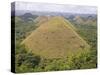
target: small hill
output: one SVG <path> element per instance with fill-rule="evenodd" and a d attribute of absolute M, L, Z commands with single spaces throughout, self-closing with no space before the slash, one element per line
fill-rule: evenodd
<path fill-rule="evenodd" d="M 35 15 L 30 14 L 32 13 L 26 13 L 22 15 L 19 17 L 23 19 L 23 20 L 27 22 L 27 21 L 31 21 L 36 18 L 38 17 Z"/>
<path fill-rule="evenodd" d="M 50 16 L 40 16 L 38 17 L 34 20 L 35 24 L 36 22 L 38 26 L 47 21 L 52 17 Z"/>
<path fill-rule="evenodd" d="M 28 48 L 29 51 L 31 51 L 36 54 L 42 56 L 40 57 L 51 58 L 63 58 L 69 56 L 70 54 L 74 55 L 72 54 L 78 54 L 76 53 L 84 51 L 88 49 L 89 49 L 90 46 L 86 43 L 86 41 L 81 38 L 75 31 L 74 28 L 69 21 L 63 18 L 63 17 L 58 16 L 56 17 L 51 17 L 48 21 L 43 23 L 35 30 L 24 40 L 23 40 L 21 44 L 24 44 L 26 48 Z"/>
<path fill-rule="evenodd" d="M 85 23 L 83 19 L 81 19 L 83 18 L 79 16 L 75 16 L 74 21 L 78 24 L 84 24 Z"/>
<path fill-rule="evenodd" d="M 15 18 L 15 23 L 22 22 L 24 21 L 19 17 L 17 15 Z"/>
<path fill-rule="evenodd" d="M 96 25 L 96 17 L 88 16 L 87 17 L 75 16 L 76 17 L 72 20 L 77 24 L 82 25 Z"/>

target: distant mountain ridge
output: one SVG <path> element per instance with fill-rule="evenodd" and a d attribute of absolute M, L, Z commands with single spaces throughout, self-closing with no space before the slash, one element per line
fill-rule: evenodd
<path fill-rule="evenodd" d="M 45 16 L 49 15 L 54 16 L 63 16 L 64 18 L 64 16 L 77 15 L 85 17 L 88 16 L 96 16 L 96 14 L 83 14 L 77 13 L 73 13 L 65 12 L 67 13 L 63 12 L 47 12 L 39 11 L 35 11 L 23 10 L 15 10 L 17 11 L 12 10 L 11 13 L 12 11 L 12 15 L 13 17 L 14 12 L 16 16 L 20 16 L 26 13 L 30 13 L 34 15 L 43 16 L 44 15 Z"/>

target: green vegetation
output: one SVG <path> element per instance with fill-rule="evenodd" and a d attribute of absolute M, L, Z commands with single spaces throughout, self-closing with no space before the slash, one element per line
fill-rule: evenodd
<path fill-rule="evenodd" d="M 17 44 L 16 52 L 17 50 L 16 55 L 16 72 L 20 73 L 21 71 L 21 73 L 24 72 L 33 72 L 48 71 L 53 71 L 66 70 L 79 69 L 83 69 L 96 68 L 96 65 L 94 61 L 97 61 L 91 57 L 94 57 L 90 55 L 92 54 L 89 52 L 88 53 L 86 52 L 75 55 L 69 56 L 63 59 L 59 58 L 49 59 L 41 58 L 41 57 L 34 54 L 30 52 L 26 52 L 28 51 L 23 47 L 25 46 L 18 46 Z"/>
<path fill-rule="evenodd" d="M 87 23 L 77 24 L 77 22 L 73 21 L 70 22 L 74 24 L 73 25 L 77 28 L 77 33 L 79 33 L 82 38 L 83 36 L 83 39 L 87 41 L 87 43 L 91 46 L 90 51 L 90 55 L 92 59 L 91 60 L 92 63 L 89 63 L 89 65 L 87 67 L 93 66 L 94 68 L 94 66 L 97 67 L 97 25 L 96 21 L 98 20 L 95 19 L 91 22 L 89 22 L 86 24 Z M 84 66 L 85 66 L 85 65 L 84 64 Z"/>
<path fill-rule="evenodd" d="M 31 31 L 35 30 L 38 26 L 37 27 L 34 21 L 34 18 L 33 21 L 25 21 L 19 17 L 17 17 L 19 16 L 15 17 L 15 28 L 16 34 L 16 38 L 18 41 L 21 40 L 25 39 L 31 32 Z"/>
<path fill-rule="evenodd" d="M 86 50 L 82 52 L 78 53 L 74 55 L 73 54 L 69 56 L 67 56 L 63 58 L 53 58 L 51 59 L 45 58 L 37 54 L 33 53 L 31 49 L 27 49 L 24 45 L 21 45 L 21 42 L 34 31 L 35 33 L 35 29 L 39 26 L 35 25 L 38 24 L 33 21 L 36 19 L 31 19 L 34 20 L 30 22 L 30 21 L 25 22 L 24 20 L 19 17 L 17 17 L 16 20 L 16 49 L 15 58 L 16 56 L 15 66 L 16 68 L 15 69 L 17 73 L 30 72 L 36 72 L 47 71 L 51 71 L 68 70 L 83 69 L 87 69 L 96 68 L 97 66 L 97 30 L 96 32 L 97 28 L 96 23 L 90 24 L 92 23 L 85 24 L 81 23 L 83 24 L 77 24 L 77 22 L 73 21 L 71 21 L 72 25 L 76 28 L 76 31 L 82 38 L 83 39 L 90 45 L 90 50 L 88 47 L 86 52 Z M 51 34 L 55 34 L 54 31 L 55 29 L 53 29 L 50 34 L 46 34 L 47 36 Z M 78 36 L 72 37 L 73 38 L 69 38 L 72 42 L 72 39 L 76 38 Z M 81 42 L 77 44 L 81 45 L 79 44 L 83 41 L 77 40 L 77 42 Z M 57 26 L 58 28 L 56 29 L 61 29 L 60 28 L 58 24 L 55 27 Z M 44 38 L 46 39 L 50 42 L 48 37 Z M 56 54 L 57 53 L 57 49 L 56 51 L 52 54 Z M 82 48 L 84 48 L 84 46 L 79 46 Z M 59 35 L 59 37 L 61 36 L 63 35 Z M 72 33 L 69 34 L 73 35 Z M 57 32 L 56 35 L 58 35 Z M 38 43 L 38 41 L 35 42 Z M 38 45 L 37 45 L 38 47 L 40 46 Z M 72 44 L 74 45 L 73 42 Z M 70 27 L 72 28 L 72 26 Z M 63 28 L 62 30 L 64 30 Z M 35 35 L 34 37 L 36 37 Z M 69 41 L 68 43 L 70 43 Z M 57 48 L 59 48 L 58 46 Z M 72 45 L 71 46 L 72 48 Z"/>

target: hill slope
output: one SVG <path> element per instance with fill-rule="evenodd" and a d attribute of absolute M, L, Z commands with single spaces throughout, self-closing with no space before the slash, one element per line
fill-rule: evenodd
<path fill-rule="evenodd" d="M 50 18 L 47 22 L 43 23 L 35 30 L 21 43 L 24 44 L 29 50 L 30 51 L 31 51 L 36 54 L 46 58 L 62 58 L 66 57 L 71 54 L 77 54 L 77 53 L 82 51 L 85 50 L 89 49 L 89 45 L 75 32 L 74 28 L 69 21 L 66 20 L 62 17 L 61 17 L 57 16 L 59 17 L 54 17 Z"/>

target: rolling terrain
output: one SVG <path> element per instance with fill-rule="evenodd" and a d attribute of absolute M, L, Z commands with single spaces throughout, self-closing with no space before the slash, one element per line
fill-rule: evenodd
<path fill-rule="evenodd" d="M 93 15 L 89 17 L 89 15 L 84 16 L 84 15 L 59 16 L 53 16 L 41 15 L 43 16 L 37 15 L 33 15 L 29 13 L 27 13 L 25 14 L 20 16 L 16 16 L 15 19 L 15 28 L 16 40 L 16 44 L 15 42 L 16 48 L 15 53 L 16 53 L 15 57 L 16 59 L 15 63 L 16 67 L 16 71 L 17 73 L 28 72 L 32 72 L 51 71 L 68 70 L 83 69 L 87 69 L 96 68 L 97 66 L 97 25 L 97 21 L 96 16 L 93 16 Z M 12 17 L 12 21 L 14 21 L 14 17 Z M 81 19 L 82 21 L 79 20 Z M 76 17 L 78 16 L 78 18 Z M 66 18 L 67 17 L 69 18 Z M 88 51 L 90 52 L 87 52 Z"/>

